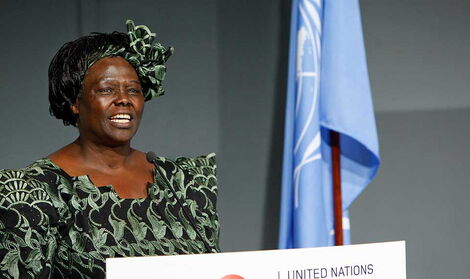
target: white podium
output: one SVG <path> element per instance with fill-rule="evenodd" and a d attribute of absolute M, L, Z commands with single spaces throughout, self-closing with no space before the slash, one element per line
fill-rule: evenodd
<path fill-rule="evenodd" d="M 406 279 L 406 254 L 404 241 L 329 247 L 276 250 L 190 255 L 117 258 L 106 259 L 107 279 L 135 278 L 168 279 L 181 279 L 185 278 L 198 279 L 320 279 L 343 278 L 366 279 Z"/>

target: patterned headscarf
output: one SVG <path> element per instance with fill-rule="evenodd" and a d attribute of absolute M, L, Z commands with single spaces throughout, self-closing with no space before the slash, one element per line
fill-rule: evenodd
<path fill-rule="evenodd" d="M 126 21 L 130 43 L 129 48 L 122 48 L 116 49 L 116 47 L 111 46 L 104 52 L 90 59 L 87 68 L 88 69 L 99 60 L 105 57 L 114 56 L 121 56 L 127 60 L 135 69 L 145 90 L 144 95 L 146 101 L 164 94 L 164 91 L 162 83 L 164 79 L 166 71 L 165 63 L 174 51 L 173 47 L 164 48 L 160 43 L 154 41 L 156 35 L 150 31 L 148 27 L 144 25 L 135 26 L 134 21 L 130 19 Z"/>

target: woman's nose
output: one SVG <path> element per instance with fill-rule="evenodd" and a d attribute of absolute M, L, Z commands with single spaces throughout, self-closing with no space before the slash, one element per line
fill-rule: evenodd
<path fill-rule="evenodd" d="M 129 96 L 125 90 L 119 89 L 116 93 L 115 104 L 118 105 L 126 105 L 130 104 L 130 100 Z"/>

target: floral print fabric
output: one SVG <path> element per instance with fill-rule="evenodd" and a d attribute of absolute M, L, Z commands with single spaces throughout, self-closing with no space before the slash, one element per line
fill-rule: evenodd
<path fill-rule="evenodd" d="M 214 154 L 193 158 L 179 158 L 174 161 L 159 157 L 154 172 L 154 183 L 148 185 L 148 197 L 143 199 L 122 199 L 116 194 L 111 186 L 96 187 L 87 176 L 71 177 L 48 159 L 41 159 L 24 169 L 0 171 L 0 278 L 105 278 L 105 258 L 113 257 L 160 255 L 219 252 L 218 243 L 219 224 L 216 209 L 217 182 L 215 174 L 216 168 Z M 175 192 L 179 199 L 175 198 Z"/>

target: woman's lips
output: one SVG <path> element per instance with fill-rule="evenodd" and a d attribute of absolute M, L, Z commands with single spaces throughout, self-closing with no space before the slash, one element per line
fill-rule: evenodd
<path fill-rule="evenodd" d="M 123 113 L 119 113 L 109 117 L 109 119 L 114 126 L 116 126 L 120 128 L 124 128 L 132 126 L 131 121 L 132 123 L 133 118 L 131 114 Z"/>
<path fill-rule="evenodd" d="M 128 123 L 132 120 L 128 119 L 110 119 L 110 121 L 117 123 Z"/>

